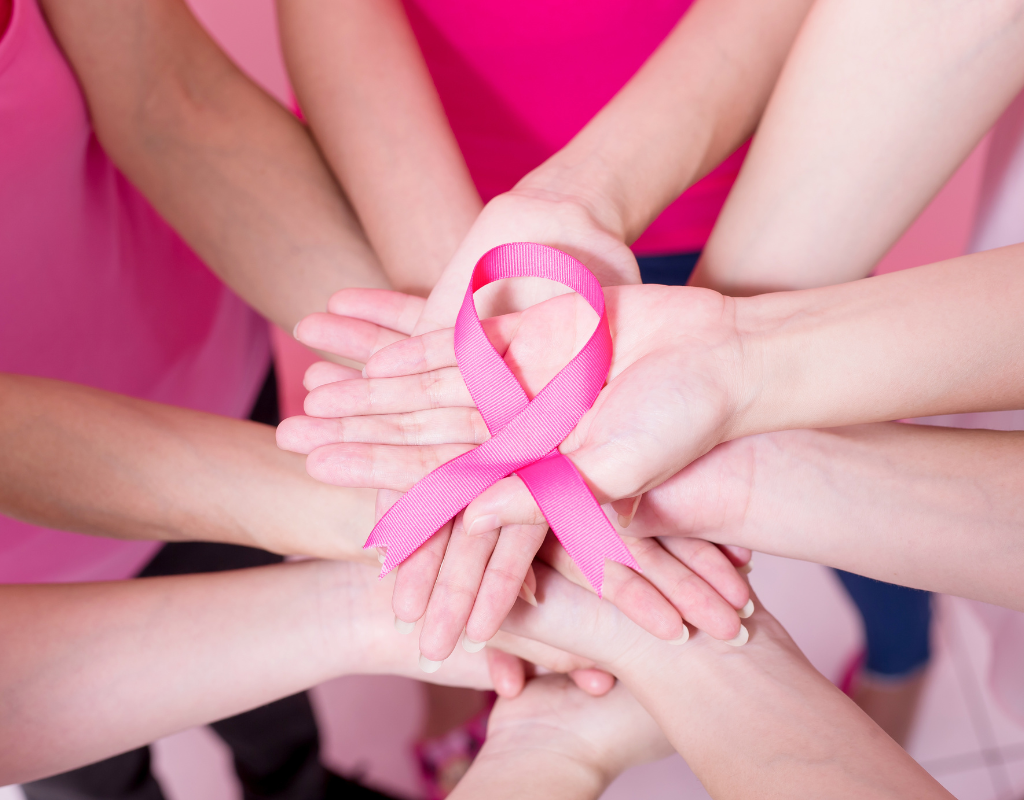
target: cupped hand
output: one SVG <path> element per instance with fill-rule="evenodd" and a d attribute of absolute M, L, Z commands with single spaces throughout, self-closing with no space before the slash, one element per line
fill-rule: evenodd
<path fill-rule="evenodd" d="M 491 762 L 511 761 L 524 752 L 543 750 L 589 769 L 601 784 L 606 785 L 625 769 L 671 755 L 674 750 L 656 723 L 620 682 L 610 692 L 599 698 L 591 697 L 564 676 L 545 676 L 531 680 L 520 695 L 513 699 L 499 699 L 490 714 L 486 743 L 480 757 Z"/>
<path fill-rule="evenodd" d="M 599 498 L 634 497 L 650 482 L 711 446 L 727 407 L 729 371 L 735 345 L 725 300 L 712 292 L 631 286 L 606 292 L 615 345 L 610 385 L 562 449 L 579 466 L 581 452 L 607 478 L 596 484 L 584 467 L 580 470 Z M 336 297 L 334 310 L 374 317 L 381 330 L 347 337 L 346 330 L 369 331 L 365 323 L 324 316 L 312 327 L 318 347 L 331 342 L 398 342 L 369 359 L 367 377 L 314 386 L 306 405 L 311 417 L 290 420 L 278 437 L 284 447 L 308 453 L 310 474 L 333 484 L 407 489 L 427 472 L 485 439 L 487 434 L 456 367 L 450 329 L 406 340 L 396 330 L 404 313 L 402 302 L 377 303 L 374 312 L 364 308 L 373 294 L 348 292 Z M 411 621 L 427 614 L 423 651 L 432 661 L 450 653 L 464 627 L 471 642 L 489 639 L 513 603 L 547 527 L 524 488 L 527 523 L 504 523 L 498 514 L 516 510 L 521 483 L 515 478 L 501 482 L 469 507 L 498 498 L 497 513 L 477 513 L 476 529 L 442 530 L 402 566 L 395 600 L 398 617 Z M 735 638 L 740 628 L 736 613 L 750 598 L 727 557 L 710 544 L 694 541 L 674 545 L 675 558 L 657 541 L 632 543 L 645 573 L 664 595 L 630 570 L 608 562 L 604 594 L 637 621 L 667 640 L 684 633 L 680 616 L 723 639 Z M 591 333 L 595 315 L 577 295 L 563 295 L 522 312 L 484 321 L 486 332 L 529 394 L 534 395 L 571 357 Z M 635 362 L 650 360 L 641 376 L 658 377 L 658 370 L 686 360 L 689 371 L 674 384 L 670 373 L 649 389 L 648 410 L 634 418 L 638 403 L 630 401 Z M 659 464 L 638 457 L 639 443 L 653 443 L 663 464 L 652 479 L 641 475 Z M 665 419 L 673 410 L 692 424 L 678 426 Z M 604 455 L 632 468 L 605 470 Z M 600 442 L 600 431 L 613 431 L 614 442 Z M 516 502 L 500 506 L 503 491 Z M 683 454 L 665 444 L 678 439 Z M 701 376 L 700 360 L 714 367 Z M 689 361 L 673 348 L 691 353 Z"/>
<path fill-rule="evenodd" d="M 607 230 L 592 210 L 576 198 L 537 189 L 515 188 L 488 201 L 432 291 L 413 330 L 418 334 L 453 326 L 476 263 L 484 253 L 499 245 L 517 242 L 531 242 L 552 246 L 572 255 L 589 268 L 604 286 L 641 283 L 636 257 L 622 239 L 621 233 Z M 531 305 L 553 295 L 551 284 L 540 281 L 524 281 L 496 289 L 480 306 L 481 316 L 487 316 Z"/>

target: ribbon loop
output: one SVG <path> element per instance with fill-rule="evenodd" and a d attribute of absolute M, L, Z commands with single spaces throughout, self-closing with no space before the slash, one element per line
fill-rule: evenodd
<path fill-rule="evenodd" d="M 612 346 L 603 294 L 599 282 L 583 264 L 561 251 L 538 244 L 514 243 L 493 248 L 478 261 L 456 322 L 454 337 L 456 357 L 463 377 L 492 437 L 480 446 L 440 466 L 420 481 L 378 521 L 364 547 L 387 546 L 381 577 L 397 566 L 484 490 L 515 472 L 528 488 L 560 542 L 600 596 L 606 558 L 640 570 L 573 464 L 557 451 L 559 446 L 597 399 L 610 366 Z M 579 293 L 599 315 L 599 322 L 589 341 L 531 401 L 511 370 L 487 339 L 474 304 L 473 293 L 491 282 L 514 277 L 540 277 L 557 281 Z"/>

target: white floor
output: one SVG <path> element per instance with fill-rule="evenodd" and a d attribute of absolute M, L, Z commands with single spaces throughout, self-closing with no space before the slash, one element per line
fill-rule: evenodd
<path fill-rule="evenodd" d="M 911 754 L 955 795 L 964 800 L 1024 800 L 1024 726 L 1008 718 L 994 703 L 983 677 L 987 672 L 988 635 L 963 602 L 954 598 L 938 598 L 934 658 L 921 712 L 908 747 Z M 348 772 L 357 771 L 379 787 L 412 799 L 419 795 L 410 749 L 422 712 L 422 699 L 416 682 L 392 678 L 346 678 L 317 688 L 315 698 L 324 731 L 327 761 Z M 859 644 L 858 619 L 831 572 L 815 565 L 758 555 L 751 579 L 762 601 L 786 626 L 817 668 L 834 680 Z M 232 775 L 228 754 L 217 738 L 205 729 L 195 729 L 163 740 L 156 745 L 156 766 L 170 800 L 236 800 L 240 795 Z M 627 772 L 608 789 L 604 800 L 660 800 L 709 797 L 681 758 L 675 757 Z M 20 800 L 22 794 L 14 787 L 0 788 L 0 800 Z"/>

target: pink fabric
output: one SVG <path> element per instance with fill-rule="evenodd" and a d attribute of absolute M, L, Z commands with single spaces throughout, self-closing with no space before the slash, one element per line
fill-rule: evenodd
<path fill-rule="evenodd" d="M 93 134 L 83 95 L 34 0 L 15 0 L 10 26 L 0 45 L 0 371 L 72 381 L 145 399 L 239 417 L 247 414 L 269 361 L 266 324 L 218 281 L 111 163 Z M 155 551 L 155 543 L 118 541 L 47 530 L 0 516 L 0 583 L 111 579 L 130 576 Z"/>
<path fill-rule="evenodd" d="M 378 521 L 365 546 L 387 546 L 382 576 L 398 565 L 480 493 L 499 480 L 515 472 L 527 486 L 560 541 L 600 596 L 605 558 L 640 570 L 574 466 L 557 449 L 594 403 L 604 383 L 611 362 L 612 346 L 601 285 L 583 264 L 561 251 L 535 243 L 502 244 L 483 255 L 477 264 L 455 325 L 454 340 L 458 366 L 493 438 L 435 470 L 413 487 Z M 492 282 L 513 277 L 544 277 L 564 284 L 583 296 L 599 315 L 598 327 L 579 353 L 531 400 L 488 339 L 478 318 L 473 298 L 475 291 Z"/>
<path fill-rule="evenodd" d="M 455 134 L 476 184 L 485 200 L 507 190 L 566 143 L 622 88 L 687 11 L 693 0 L 528 0 L 406 0 L 406 9 Z M 665 254 L 701 250 L 741 166 L 744 148 L 685 193 L 656 220 L 633 247 L 639 254 Z"/>

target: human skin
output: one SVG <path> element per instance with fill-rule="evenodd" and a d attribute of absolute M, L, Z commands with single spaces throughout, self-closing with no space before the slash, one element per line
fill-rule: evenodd
<path fill-rule="evenodd" d="M 1024 519 L 1020 488 L 1024 479 L 1024 433 L 980 430 L 965 430 L 895 423 L 881 423 L 844 428 L 784 431 L 744 438 L 721 445 L 645 495 L 628 532 L 633 535 L 694 536 L 831 566 L 892 583 L 976 599 L 1024 611 L 1019 576 L 1024 568 L 1024 546 L 1020 534 Z"/>
<path fill-rule="evenodd" d="M 240 713 L 344 674 L 369 673 L 419 675 L 415 643 L 392 630 L 389 604 L 391 581 L 379 582 L 372 567 L 339 562 L 309 561 L 236 571 L 105 583 L 0 586 L 0 629 L 5 645 L 0 652 L 0 784 L 21 783 L 74 768 L 145 744 L 165 735 Z M 460 653 L 438 680 L 481 688 L 490 687 L 485 654 Z"/>
<path fill-rule="evenodd" d="M 198 540 L 247 545 L 282 554 L 376 562 L 360 548 L 373 524 L 373 490 L 329 487 L 307 476 L 302 458 L 278 449 L 271 426 L 140 400 L 71 383 L 0 373 L 0 507 L 2 513 L 41 526 L 115 538 L 173 541 Z"/>
<path fill-rule="evenodd" d="M 279 7 L 284 47 L 300 100 L 322 147 L 348 193 L 390 276 L 403 269 L 402 285 L 432 289 L 413 326 L 415 334 L 452 325 L 473 265 L 487 249 L 509 241 L 532 241 L 557 246 L 585 262 L 605 285 L 640 282 L 637 264 L 628 246 L 669 203 L 739 146 L 753 132 L 786 55 L 809 6 L 808 0 L 792 0 L 769 7 L 747 0 L 696 3 L 632 80 L 568 145 L 476 216 L 480 200 L 469 179 L 403 12 L 397 2 L 322 3 L 311 0 Z M 407 621 L 421 616 L 431 600 L 466 618 L 473 596 L 457 597 L 436 582 L 452 530 L 449 525 L 400 567 L 395 600 L 396 614 Z M 545 282 L 520 282 L 514 293 L 507 284 L 479 297 L 486 314 L 551 296 Z M 483 602 L 495 609 L 477 635 L 488 636 L 519 591 L 516 569 L 511 579 L 482 587 Z M 535 551 L 546 532 L 543 525 L 509 527 L 504 538 L 510 550 Z M 678 616 L 666 605 L 646 613 L 647 624 L 673 639 L 684 629 Z M 459 633 L 442 623 L 431 658 L 441 655 Z M 717 626 L 718 636 L 735 636 L 739 623 L 734 617 Z M 379 493 L 378 516 L 399 498 L 395 491 Z M 489 557 L 500 538 L 492 534 L 493 547 L 480 547 L 476 561 Z M 659 603 L 657 593 L 645 592 L 648 608 Z M 497 562 L 491 576 L 504 572 Z"/>
<path fill-rule="evenodd" d="M 325 308 L 328 296 L 340 286 L 384 286 L 388 285 L 335 180 L 303 126 L 230 63 L 180 1 L 164 0 L 144 4 L 43 0 L 47 20 L 81 84 L 98 139 L 114 162 L 222 279 L 266 317 L 290 329 L 304 315 Z M 63 383 L 5 376 L 0 384 L 5 417 L 2 428 L 4 512 L 41 524 L 106 535 L 168 539 L 200 538 L 249 544 L 285 553 L 359 558 L 351 530 L 367 531 L 372 521 L 361 492 L 323 494 L 303 480 L 295 461 L 275 452 L 266 429 L 96 392 Z M 47 478 L 54 473 L 64 478 L 58 488 Z M 145 484 L 145 497 L 126 491 Z"/>
<path fill-rule="evenodd" d="M 987 131 L 1024 84 L 1024 61 L 1018 56 L 1024 40 L 1024 17 L 1020 0 L 1004 0 L 975 7 L 952 3 L 825 0 L 814 5 L 783 69 L 742 170 L 721 213 L 691 283 L 735 295 L 827 285 L 865 277 Z"/>
<path fill-rule="evenodd" d="M 432 451 L 355 443 L 364 442 L 411 443 L 424 436 L 433 441 L 457 440 L 468 422 L 476 442 L 487 436 L 456 369 L 448 369 L 441 380 L 430 379 L 440 393 L 433 393 L 430 404 L 467 406 L 424 415 L 418 412 L 388 419 L 355 416 L 368 400 L 379 408 L 385 403 L 406 403 L 406 398 L 433 391 L 426 384 L 404 387 L 400 381 L 368 382 L 358 378 L 319 387 L 308 396 L 307 410 L 332 419 L 294 418 L 277 429 L 281 446 L 311 455 L 308 464 L 312 474 L 340 485 L 358 484 L 405 490 L 433 466 L 470 448 L 468 443 L 442 445 Z M 505 528 L 500 537 L 490 529 L 482 535 L 470 535 L 460 523 L 453 532 L 432 537 L 414 557 L 435 559 L 421 592 L 421 606 L 404 605 L 396 593 L 395 611 L 398 617 L 409 622 L 428 615 L 421 643 L 426 658 L 439 661 L 452 651 L 464 627 L 470 641 L 484 642 L 495 633 L 528 573 L 529 563 L 543 541 L 547 526 L 535 522 L 527 526 Z M 693 542 L 692 552 L 670 558 L 659 545 L 642 541 L 635 553 L 644 571 L 644 578 L 619 565 L 606 563 L 604 595 L 625 608 L 631 617 L 666 640 L 677 639 L 684 630 L 680 616 L 726 640 L 743 634 L 737 612 L 750 600 L 728 557 L 718 549 Z M 540 337 L 526 348 L 498 348 L 529 393 L 535 393 L 568 360 L 573 350 L 589 337 L 593 311 L 571 315 L 573 326 L 566 336 Z M 361 321 L 353 331 L 342 316 L 320 315 L 320 321 L 336 335 L 324 339 L 320 346 L 371 344 L 371 338 L 359 338 L 358 329 L 367 330 Z M 501 326 L 505 337 L 534 317 L 531 310 L 522 315 L 487 321 L 485 327 Z M 420 464 L 388 462 L 389 456 L 400 453 L 412 457 L 418 452 L 426 453 L 429 460 Z M 458 601 L 450 604 L 430 591 L 436 576 Z M 411 318 L 400 306 L 394 307 L 396 320 Z M 393 386 L 398 392 L 375 393 L 374 386 Z M 494 586 L 506 596 L 501 602 L 493 600 Z M 361 470 L 361 466 L 386 465 L 385 470 Z M 414 385 L 421 375 L 408 378 Z"/>
<path fill-rule="evenodd" d="M 471 269 L 483 251 L 508 241 L 534 241 L 561 247 L 587 263 L 607 285 L 640 281 L 635 261 L 627 247 L 672 200 L 726 157 L 752 133 L 810 2 L 793 0 L 770 7 L 747 0 L 695 3 L 633 79 L 560 151 L 526 177 L 512 191 L 491 201 L 478 218 L 479 202 L 399 2 L 355 0 L 334 4 L 308 0 L 279 7 L 283 44 L 296 89 L 319 142 L 343 184 L 387 270 L 417 270 L 404 281 L 433 291 L 416 329 L 420 332 L 452 325 Z"/>
<path fill-rule="evenodd" d="M 270 426 L 144 401 L 75 384 L 0 373 L 0 512 L 38 525 L 105 537 L 169 541 L 214 541 L 260 548 L 281 554 L 377 563 L 375 556 L 361 548 L 373 524 L 374 499 L 372 489 L 330 487 L 306 475 L 303 457 L 278 449 Z M 594 695 L 610 689 L 607 676 L 589 668 L 590 664 L 549 648 L 533 647 L 522 654 L 550 669 L 570 671 L 577 683 Z M 487 654 L 496 692 L 511 696 L 521 691 L 524 674 L 517 660 L 496 651 Z"/>
<path fill-rule="evenodd" d="M 304 315 L 324 309 L 329 295 L 343 286 L 388 286 L 387 280 L 331 172 L 302 124 L 238 70 L 205 32 L 181 0 L 163 0 L 142 4 L 96 0 L 42 0 L 41 5 L 52 31 L 81 84 L 96 135 L 110 158 L 206 263 L 226 283 L 263 315 L 289 331 Z"/>
<path fill-rule="evenodd" d="M 518 602 L 502 628 L 586 655 L 617 676 L 648 711 L 715 800 L 762 798 L 878 797 L 885 798 L 950 798 L 949 794 L 839 690 L 813 668 L 782 627 L 760 604 L 748 622 L 752 636 L 745 648 L 731 648 L 700 632 L 683 647 L 672 647 L 642 631 L 612 606 L 543 566 L 538 566 L 538 608 Z"/>
<path fill-rule="evenodd" d="M 467 772 L 450 796 L 455 800 L 485 797 L 499 800 L 528 797 L 540 800 L 596 800 L 618 774 L 630 767 L 670 755 L 674 751 L 655 722 L 620 682 L 603 698 L 591 698 L 563 676 L 548 676 L 531 680 L 518 698 L 498 700 L 489 716 L 486 742 Z"/>
<path fill-rule="evenodd" d="M 598 401 L 561 447 L 601 502 L 632 498 L 655 487 L 719 443 L 758 433 L 803 428 L 820 428 L 946 413 L 1014 408 L 1024 405 L 1024 354 L 1018 346 L 1024 280 L 1018 266 L 1024 247 L 1014 246 L 841 286 L 732 299 L 701 288 L 619 287 L 605 289 L 615 350 L 609 380 Z M 294 422 L 293 434 L 311 434 L 309 470 L 343 486 L 372 475 L 402 476 L 409 484 L 454 454 L 451 444 L 412 446 L 419 436 L 431 441 L 431 417 L 447 429 L 451 441 L 473 442 L 478 428 L 439 406 L 472 406 L 455 366 L 451 330 L 397 342 L 369 359 L 366 378 L 326 385 L 311 393 L 308 410 L 326 417 L 387 415 L 375 421 L 364 420 L 344 445 L 316 423 Z M 564 295 L 487 328 L 499 351 L 517 339 L 543 363 L 552 341 L 571 340 L 579 326 L 576 311 L 583 301 Z M 487 526 L 539 524 L 543 518 L 519 479 L 511 476 L 481 494 L 464 512 L 467 530 L 483 515 Z M 415 412 L 415 426 L 399 415 Z M 393 444 L 356 444 L 358 438 Z M 686 420 L 686 425 L 668 425 L 666 420 Z"/>

